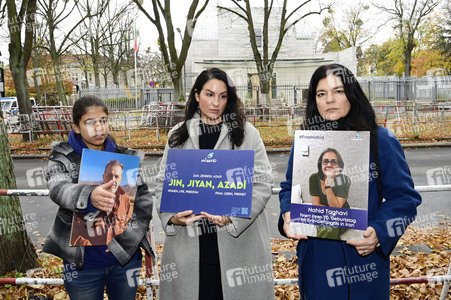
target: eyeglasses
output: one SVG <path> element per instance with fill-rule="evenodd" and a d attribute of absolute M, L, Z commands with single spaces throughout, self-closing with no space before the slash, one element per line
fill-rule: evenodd
<path fill-rule="evenodd" d="M 103 117 L 99 119 L 89 119 L 85 121 L 86 126 L 94 126 L 98 124 L 100 125 L 104 125 L 108 123 L 108 117 Z"/>
<path fill-rule="evenodd" d="M 322 162 L 323 165 L 326 165 L 331 164 L 333 166 L 338 165 L 338 164 L 337 160 L 333 159 L 332 160 L 324 159 Z"/>

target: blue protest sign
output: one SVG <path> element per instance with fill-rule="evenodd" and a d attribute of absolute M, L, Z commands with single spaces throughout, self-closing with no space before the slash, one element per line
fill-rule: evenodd
<path fill-rule="evenodd" d="M 254 150 L 202 150 L 168 149 L 167 164 L 175 167 L 170 170 L 172 175 L 165 174 L 160 211 L 165 212 L 178 212 L 192 209 L 195 214 L 206 212 L 210 214 L 240 217 L 250 217 L 251 209 L 254 160 Z M 177 177 L 174 179 L 174 169 Z"/>

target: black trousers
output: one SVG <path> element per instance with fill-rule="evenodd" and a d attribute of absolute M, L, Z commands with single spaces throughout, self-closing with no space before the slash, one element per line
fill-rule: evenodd
<path fill-rule="evenodd" d="M 199 243 L 200 250 L 199 279 L 199 300 L 208 300 L 212 299 L 219 300 L 223 299 L 222 288 L 220 263 L 216 229 L 217 227 L 206 219 L 204 219 L 199 224 L 200 228 Z"/>

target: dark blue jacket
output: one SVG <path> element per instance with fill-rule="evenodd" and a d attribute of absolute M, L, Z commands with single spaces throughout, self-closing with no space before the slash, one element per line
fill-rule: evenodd
<path fill-rule="evenodd" d="M 343 241 L 309 238 L 298 243 L 297 250 L 299 269 L 299 286 L 303 299 L 389 299 L 389 281 L 390 263 L 389 256 L 407 227 L 415 218 L 417 211 L 416 207 L 421 203 L 421 197 L 415 189 L 401 145 L 393 133 L 382 127 L 378 127 L 378 149 L 379 163 L 382 170 L 383 196 L 385 201 L 380 204 L 375 178 L 371 180 L 369 184 L 368 225 L 374 228 L 377 234 L 380 244 L 372 254 L 363 257 L 359 255 L 354 246 L 350 246 Z M 286 180 L 281 183 L 280 202 L 281 214 L 290 210 L 292 174 L 293 166 L 293 147 L 289 157 Z M 279 218 L 279 230 L 283 224 L 282 218 Z"/>

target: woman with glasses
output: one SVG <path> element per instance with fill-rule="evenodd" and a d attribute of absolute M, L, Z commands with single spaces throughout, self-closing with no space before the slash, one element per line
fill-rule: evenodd
<path fill-rule="evenodd" d="M 328 148 L 321 153 L 317 164 L 318 172 L 311 175 L 309 179 L 309 190 L 312 202 L 312 205 L 341 208 L 351 208 L 347 201 L 351 181 L 347 175 L 342 174 L 344 164 L 341 156 L 336 149 Z M 323 226 L 316 226 L 317 230 L 317 237 L 336 239 L 340 239 L 340 235 L 347 231 L 345 228 L 331 228 Z"/>
<path fill-rule="evenodd" d="M 43 250 L 63 259 L 63 276 L 65 287 L 70 299 L 97 300 L 104 299 L 105 288 L 109 299 L 135 299 L 137 290 L 137 280 L 129 284 L 130 273 L 136 280 L 139 275 L 142 263 L 141 247 L 152 255 L 147 232 L 152 212 L 152 196 L 147 186 L 138 174 L 137 189 L 131 216 L 117 214 L 126 210 L 119 207 L 114 180 L 110 179 L 109 175 L 104 177 L 107 182 L 99 185 L 79 184 L 78 179 L 83 149 L 88 149 L 132 155 L 139 155 L 136 151 L 117 145 L 109 134 L 108 121 L 108 108 L 100 98 L 93 96 L 83 96 L 75 102 L 72 111 L 73 120 L 72 129 L 67 142 L 62 142 L 54 146 L 50 155 L 46 176 L 51 200 L 59 206 L 53 227 L 45 239 Z M 127 218 L 128 222 L 115 222 L 115 230 L 122 232 L 111 237 L 108 231 L 96 231 L 93 238 L 107 241 L 105 245 L 89 246 L 70 246 L 73 214 L 87 214 L 93 212 L 106 217 L 102 221 L 107 223 L 109 219 L 120 219 Z"/>
<path fill-rule="evenodd" d="M 291 190 L 293 171 L 293 147 L 290 154 L 286 176 L 286 180 L 281 183 L 280 201 L 281 213 L 279 220 L 279 231 L 288 238 L 299 239 L 297 251 L 299 270 L 299 285 L 301 299 L 389 299 L 389 289 L 390 255 L 407 226 L 415 219 L 417 207 L 421 202 L 421 197 L 415 189 L 401 145 L 392 132 L 377 125 L 374 111 L 353 74 L 342 65 L 332 64 L 319 67 L 312 76 L 310 83 L 304 122 L 300 129 L 313 130 L 346 130 L 370 132 L 370 159 L 368 170 L 372 170 L 369 178 L 368 207 L 368 226 L 361 240 L 351 241 L 332 240 L 327 238 L 309 237 L 292 233 L 290 229 Z M 318 162 L 318 168 L 326 175 L 322 179 L 320 174 L 310 178 L 311 184 L 316 182 L 317 194 L 311 196 L 313 204 L 341 207 L 346 207 L 346 193 L 336 188 L 340 165 L 340 158 L 337 152 L 327 150 Z"/>

